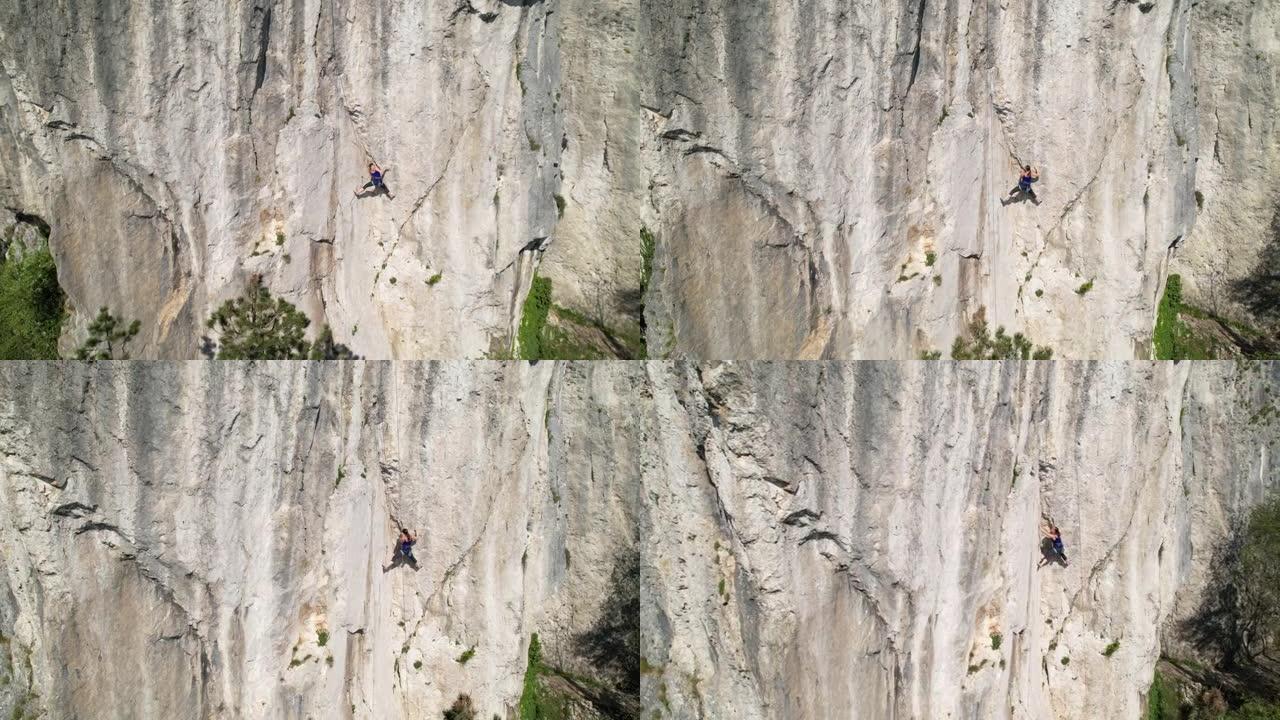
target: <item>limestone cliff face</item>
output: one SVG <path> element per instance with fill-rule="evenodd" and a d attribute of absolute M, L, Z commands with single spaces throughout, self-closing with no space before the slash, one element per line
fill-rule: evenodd
<path fill-rule="evenodd" d="M 643 187 L 640 172 L 617 146 L 638 122 L 629 75 L 605 70 L 631 61 L 632 21 L 607 5 L 503 0 L 448 2 L 284 2 L 256 0 L 226 3 L 0 3 L 0 205 L 44 218 L 52 227 L 52 245 L 74 313 L 63 343 L 72 346 L 100 305 L 144 322 L 137 357 L 196 358 L 205 320 L 219 303 L 241 293 L 253 274 L 364 357 L 477 357 L 507 350 L 532 275 L 546 252 L 558 259 L 542 272 L 557 282 L 557 302 L 614 324 L 637 321 L 620 293 L 639 284 L 638 205 L 621 193 Z M 394 197 L 354 197 L 370 158 L 384 165 Z M 627 227 L 626 244 L 611 230 Z"/>
<path fill-rule="evenodd" d="M 1191 364 L 761 363 L 651 369 L 663 462 L 646 473 L 642 517 L 643 702 L 675 718 L 1138 718 L 1159 651 L 1179 641 L 1181 622 L 1196 613 L 1218 544 L 1240 512 L 1280 485 L 1280 425 L 1270 414 L 1280 409 L 1280 365 Z M 1050 519 L 1062 528 L 1070 564 L 1039 567 L 1041 530 Z"/>
<path fill-rule="evenodd" d="M 650 6 L 645 34 L 657 58 L 641 99 L 655 140 L 650 216 L 662 239 L 657 286 L 650 303 L 651 347 L 665 341 L 694 357 L 731 359 L 801 357 L 903 358 L 946 347 L 980 306 L 990 320 L 1054 348 L 1060 358 L 1148 357 L 1155 310 L 1168 270 L 1180 271 L 1196 300 L 1223 313 L 1270 318 L 1240 279 L 1274 273 L 1278 191 L 1262 179 L 1280 176 L 1280 35 L 1280 5 L 1262 0 L 1051 2 L 890 2 L 679 0 Z M 1040 167 L 1039 202 L 1003 203 L 1026 163 Z"/>
<path fill-rule="evenodd" d="M 1256 294 L 1274 271 L 1280 165 L 1279 8 L 1266 0 L 1001 2 L 744 2 L 740 0 L 461 0 L 457 2 L 244 0 L 222 4 L 32 3 L 0 2 L 0 206 L 46 220 L 74 314 L 63 341 L 69 350 L 101 304 L 143 321 L 141 356 L 195 357 L 208 313 L 257 275 L 364 357 L 475 357 L 508 350 L 534 271 L 554 281 L 555 301 L 599 326 L 636 335 L 643 313 L 651 354 L 709 359 L 906 357 L 946 347 L 976 311 L 1071 358 L 1147 357 L 1156 304 L 1169 272 L 1181 272 L 1189 295 L 1219 313 L 1274 324 L 1278 316 Z M 352 196 L 371 157 L 385 165 L 396 198 Z M 1022 162 L 1040 167 L 1039 203 L 1004 203 Z M 650 291 L 641 293 L 641 227 L 659 238 Z"/>
<path fill-rule="evenodd" d="M 639 481 L 633 461 L 652 421 L 633 401 L 647 383 L 642 365 L 363 364 L 101 364 L 8 364 L 0 368 L 0 686 L 4 717 L 20 704 L 27 717 L 282 718 L 436 718 L 461 693 L 470 693 L 480 717 L 507 716 L 520 696 L 530 635 L 539 633 L 546 656 L 574 672 L 625 687 L 634 683 L 635 672 L 601 655 L 601 623 L 627 592 L 617 573 L 635 565 Z M 419 568 L 386 568 L 399 526 L 417 530 Z"/>
<path fill-rule="evenodd" d="M 625 690 L 640 685 L 639 700 L 608 717 L 735 718 L 1137 718 L 1160 651 L 1190 652 L 1184 622 L 1198 614 L 1220 544 L 1246 508 L 1280 487 L 1280 364 L 1186 363 L 761 363 L 706 365 L 654 362 L 536 365 L 484 363 L 8 364 L 0 369 L 0 711 L 78 717 L 435 718 L 461 692 L 476 698 L 480 717 L 515 717 L 530 636 L 536 631 L 555 665 Z M 400 525 L 418 530 L 420 568 L 386 567 Z M 1049 520 L 1062 527 L 1071 564 L 1042 566 L 1041 530 Z M 637 626 L 643 660 L 618 652 L 617 629 Z"/>

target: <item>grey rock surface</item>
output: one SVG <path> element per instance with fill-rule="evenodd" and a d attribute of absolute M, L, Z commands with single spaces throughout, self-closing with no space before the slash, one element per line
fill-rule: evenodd
<path fill-rule="evenodd" d="M 627 203 L 645 184 L 622 150 L 637 123 L 632 85 L 624 76 L 602 84 L 600 56 L 624 65 L 633 23 L 606 4 L 469 0 L 457 2 L 282 2 L 255 0 L 226 3 L 0 3 L 0 205 L 43 217 L 53 228 L 52 245 L 74 313 L 63 344 L 74 348 L 98 306 L 144 322 L 134 357 L 197 358 L 205 320 L 222 301 L 240 295 L 254 275 L 365 358 L 475 358 L 509 352 L 525 294 L 544 254 L 558 258 L 541 273 L 557 281 L 557 302 L 613 324 L 637 323 L 622 293 L 638 286 L 637 203 Z M 384 166 L 394 196 L 355 194 L 371 158 Z M 610 229 L 625 226 L 630 234 L 624 246 L 615 241 Z M 567 203 L 562 224 L 556 197 Z M 614 181 L 611 162 L 625 179 Z"/>
<path fill-rule="evenodd" d="M 301 1 L 241 0 L 227 4 L 30 3 L 0 2 L 0 205 L 47 219 L 73 314 L 62 344 L 74 347 L 98 306 L 143 321 L 140 356 L 194 358 L 208 314 L 256 275 L 365 358 L 469 357 L 509 353 L 534 273 L 554 281 L 554 302 L 588 321 L 577 334 L 647 335 L 650 355 L 703 359 L 902 358 L 946 348 L 976 312 L 1069 358 L 1149 357 L 1156 307 L 1169 273 L 1181 273 L 1189 298 L 1219 314 L 1271 329 L 1280 321 L 1273 292 L 1263 295 L 1280 256 L 1280 154 L 1277 4 L 1258 0 L 988 3 L 689 0 L 646 4 L 630 0 Z M 395 197 L 354 197 L 370 157 L 386 166 Z M 1039 204 L 1007 200 L 1022 162 L 1040 167 Z M 659 238 L 653 282 L 642 294 L 641 227 Z"/>
<path fill-rule="evenodd" d="M 19 707 L 51 717 L 292 717 L 435 718 L 463 691 L 475 698 L 481 717 L 515 718 L 530 635 L 539 633 L 549 659 L 573 673 L 639 689 L 643 718 L 1138 718 L 1160 652 L 1196 656 L 1187 629 L 1214 583 L 1219 548 L 1247 509 L 1280 487 L 1280 363 L 537 363 L 154 363 L 0 365 L 0 714 Z M 398 526 L 418 530 L 420 568 L 387 567 Z M 1041 534 L 1049 521 L 1062 526 L 1070 564 L 1046 563 Z M 633 616 L 643 657 L 631 661 L 605 636 Z"/>
<path fill-rule="evenodd" d="M 1268 179 L 1280 176 L 1280 5 L 1267 1 L 935 2 L 678 0 L 649 6 L 646 37 L 655 59 L 641 99 L 655 144 L 649 217 L 664 244 L 649 318 L 651 348 L 671 339 L 676 352 L 701 359 L 904 358 L 947 348 L 981 307 L 990 321 L 1053 348 L 1060 358 L 1149 358 L 1156 307 L 1170 270 L 1182 273 L 1191 299 L 1222 314 L 1274 326 L 1280 317 L 1262 311 L 1256 291 L 1240 281 L 1276 273 L 1278 189 Z M 1039 204 L 1008 197 L 1022 163 L 1040 167 Z"/>
<path fill-rule="evenodd" d="M 651 432 L 651 417 L 631 401 L 648 382 L 640 365 L 417 364 L 409 363 L 6 364 L 0 368 L 0 673 L 0 707 L 6 716 L 62 718 L 436 718 L 462 692 L 473 697 L 480 717 L 509 716 L 520 696 L 530 636 L 538 632 L 545 657 L 575 673 L 626 686 L 635 672 L 598 660 L 598 626 L 626 588 L 618 573 L 637 563 L 638 443 Z M 417 530 L 419 567 L 388 567 L 399 526 Z"/>
<path fill-rule="evenodd" d="M 1138 718 L 1161 649 L 1186 648 L 1184 622 L 1196 615 L 1221 542 L 1242 511 L 1280 487 L 1280 420 L 1280 365 L 1213 363 L 866 363 L 764 363 L 652 368 L 662 464 L 646 469 L 642 526 L 643 703 L 678 718 Z M 1042 566 L 1042 531 L 1051 520 L 1061 526 L 1070 563 Z"/>

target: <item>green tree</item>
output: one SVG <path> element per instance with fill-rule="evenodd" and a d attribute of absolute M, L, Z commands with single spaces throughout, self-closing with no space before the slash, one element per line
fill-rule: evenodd
<path fill-rule="evenodd" d="M 229 300 L 216 310 L 208 321 L 208 327 L 218 332 L 217 359 L 307 359 L 311 346 L 304 336 L 310 320 L 290 302 L 274 297 L 256 276 L 251 282 L 247 293 L 243 297 Z"/>
<path fill-rule="evenodd" d="M 217 359 L 287 359 L 342 360 L 357 359 L 350 348 L 335 341 L 330 326 L 325 325 L 314 343 L 307 340 L 305 334 L 310 320 L 292 304 L 280 298 L 273 298 L 269 290 L 263 286 L 259 277 L 255 275 L 245 296 L 227 301 L 209 319 L 208 326 L 219 333 L 216 354 Z"/>
<path fill-rule="evenodd" d="M 126 345 L 139 333 L 141 321 L 135 320 L 126 326 L 122 318 L 115 318 L 106 306 L 100 308 L 98 315 L 89 327 L 89 334 L 86 340 L 76 351 L 76 357 L 81 360 L 96 360 L 129 359 Z"/>
<path fill-rule="evenodd" d="M 65 297 L 58 283 L 57 272 L 53 257 L 47 247 L 27 254 L 20 259 L 0 260 L 0 359 L 58 359 L 57 344 L 65 314 L 64 309 Z"/>
<path fill-rule="evenodd" d="M 312 344 L 309 354 L 309 360 L 349 360 L 357 358 L 349 347 L 334 341 L 333 334 L 330 326 L 325 325 L 316 341 Z"/>
<path fill-rule="evenodd" d="M 1239 593 L 1243 650 L 1251 662 L 1263 659 L 1272 663 L 1280 662 L 1277 645 L 1280 640 L 1280 497 L 1253 509 L 1240 547 L 1237 574 Z"/>

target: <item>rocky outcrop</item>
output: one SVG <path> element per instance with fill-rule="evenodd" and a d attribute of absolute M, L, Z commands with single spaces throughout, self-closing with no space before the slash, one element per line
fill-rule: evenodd
<path fill-rule="evenodd" d="M 1217 315 L 1274 329 L 1277 189 L 1266 180 L 1280 173 L 1275 2 L 1210 0 L 1006 3 L 834 2 L 483 0 L 431 3 L 243 0 L 217 7 L 35 4 L 0 2 L 0 206 L 49 219 L 60 276 L 74 310 L 63 344 L 70 349 L 100 305 L 144 323 L 135 356 L 196 357 L 209 312 L 257 276 L 364 357 L 473 357 L 508 354 L 534 274 L 554 281 L 552 323 L 596 354 L 633 356 L 642 331 L 653 355 L 706 359 L 901 358 L 946 348 L 977 313 L 1068 358 L 1149 357 L 1157 304 L 1169 273 L 1181 273 L 1191 301 Z M 371 158 L 384 164 L 395 196 L 353 195 Z M 1039 166 L 1038 205 L 1009 194 L 1022 163 Z M 659 238 L 651 287 L 639 236 L 645 228 Z"/>
<path fill-rule="evenodd" d="M 472 696 L 479 717 L 508 716 L 521 694 L 528 643 L 537 632 L 548 661 L 603 688 L 633 693 L 637 674 L 601 652 L 618 641 L 617 607 L 636 604 L 637 445 L 652 432 L 651 417 L 631 400 L 647 383 L 639 365 L 302 364 L 8 364 L 0 368 L 0 707 L 6 717 L 278 717 L 437 718 L 462 692 Z M 400 526 L 418 531 L 418 567 L 388 566 Z"/>
<path fill-rule="evenodd" d="M 644 187 L 640 172 L 621 150 L 636 124 L 633 83 L 611 73 L 600 83 L 602 53 L 622 66 L 633 37 L 630 20 L 596 4 L 483 0 L 423 4 L 410 2 L 294 3 L 255 0 L 213 6 L 0 3 L 0 205 L 48 218 L 60 277 L 74 311 L 63 342 L 73 347 L 99 306 L 143 323 L 134 357 L 197 358 L 205 320 L 222 301 L 240 294 L 254 275 L 364 357 L 474 357 L 509 351 L 525 293 L 546 252 L 558 259 L 540 272 L 557 281 L 557 302 L 614 325 L 637 322 L 622 292 L 638 285 L 637 210 L 627 199 Z M 352 191 L 365 182 L 367 161 L 381 162 L 394 197 Z M 629 233 L 624 246 L 610 232 L 625 227 Z"/>
<path fill-rule="evenodd" d="M 1184 622 L 1195 616 L 1220 543 L 1242 511 L 1280 486 L 1280 365 L 925 363 L 780 364 L 758 363 L 651 370 L 663 460 L 644 474 L 642 603 L 644 704 L 674 718 L 1137 718 L 1160 651 L 1183 640 Z M 1070 565 L 1043 564 L 1042 531 L 1050 520 L 1062 527 Z"/>
<path fill-rule="evenodd" d="M 1248 279 L 1275 275 L 1272 222 L 1280 197 L 1267 179 L 1280 172 L 1278 5 L 1258 0 L 1059 2 L 836 2 L 762 3 L 685 0 L 650 6 L 646 38 L 658 60 L 640 99 L 656 142 L 650 212 L 663 246 L 649 318 L 651 347 L 669 335 L 678 351 L 698 358 L 902 358 L 947 348 L 981 307 L 990 321 L 1052 347 L 1061 358 L 1147 358 L 1159 299 L 1169 269 L 1182 273 L 1201 304 L 1246 321 L 1274 323 Z M 1039 205 L 1009 194 L 1022 163 L 1040 167 Z"/>
<path fill-rule="evenodd" d="M 1223 544 L 1246 509 L 1280 487 L 1280 364 L 1184 363 L 761 363 L 706 365 L 656 362 L 573 364 L 419 363 L 9 364 L 0 369 L 0 711 L 60 717 L 329 717 L 436 718 L 462 692 L 474 697 L 480 717 L 516 717 L 531 636 L 538 633 L 550 666 L 549 686 L 576 689 L 598 716 L 618 718 L 1138 717 L 1160 652 L 1196 655 L 1194 629 Z M 387 566 L 399 526 L 419 531 L 418 568 Z M 1040 534 L 1050 521 L 1062 526 L 1070 564 L 1053 563 Z"/>

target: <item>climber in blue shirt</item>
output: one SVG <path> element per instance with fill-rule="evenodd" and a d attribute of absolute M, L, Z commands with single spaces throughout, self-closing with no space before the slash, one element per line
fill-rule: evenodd
<path fill-rule="evenodd" d="M 356 196 L 361 197 L 362 190 L 374 189 L 371 194 L 375 195 L 381 193 L 385 193 L 391 199 L 395 199 L 388 187 L 385 183 L 384 178 L 385 172 L 375 163 L 371 161 L 368 165 L 368 171 L 370 175 L 370 181 L 355 191 Z"/>
<path fill-rule="evenodd" d="M 1039 203 L 1038 199 L 1032 187 L 1032 183 L 1038 181 L 1039 177 L 1038 169 L 1034 168 L 1030 165 L 1025 165 L 1022 170 L 1017 185 L 1009 194 L 1010 198 L 1020 193 L 1027 196 L 1038 205 Z M 1013 200 L 1007 198 L 1002 203 L 1006 205 Z"/>
<path fill-rule="evenodd" d="M 1049 531 L 1045 536 L 1051 549 L 1051 553 L 1047 550 L 1043 552 L 1044 556 L 1037 567 L 1042 567 L 1046 564 L 1055 560 L 1059 561 L 1065 568 L 1068 564 L 1065 549 L 1062 539 L 1060 529 L 1054 525 L 1050 525 Z"/>
<path fill-rule="evenodd" d="M 416 570 L 417 568 L 417 561 L 413 554 L 413 547 L 417 541 L 416 535 L 404 528 L 401 528 L 395 551 L 395 555 L 389 565 L 383 568 L 384 573 L 402 564 L 407 564 Z"/>

